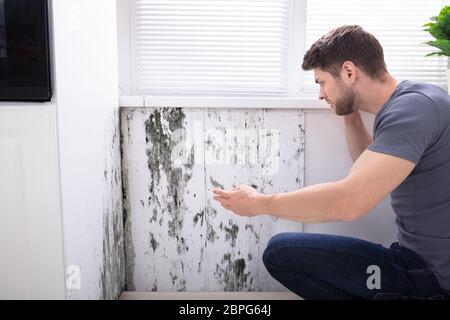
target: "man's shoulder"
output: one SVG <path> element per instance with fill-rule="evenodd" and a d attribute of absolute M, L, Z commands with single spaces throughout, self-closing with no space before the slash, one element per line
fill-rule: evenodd
<path fill-rule="evenodd" d="M 436 103 L 430 97 L 423 93 L 411 91 L 412 92 L 406 92 L 396 97 L 387 103 L 377 116 L 377 120 L 381 121 L 385 119 L 396 117 L 406 118 L 415 117 L 421 117 L 427 114 L 430 115 L 438 116 L 437 107 Z"/>
<path fill-rule="evenodd" d="M 443 99 L 449 101 L 449 97 L 446 91 L 440 87 L 436 85 L 428 83 L 415 81 L 405 80 L 398 85 L 398 89 L 395 96 L 392 99 L 392 105 L 397 107 L 401 109 L 401 107 L 409 104 L 416 105 L 424 107 L 428 105 L 436 105 Z"/>
<path fill-rule="evenodd" d="M 387 126 L 392 127 L 392 129 L 404 130 L 406 128 L 412 128 L 418 126 L 425 126 L 430 130 L 440 122 L 440 112 L 435 100 L 430 97 L 427 92 L 419 91 L 417 86 L 414 85 L 399 92 L 384 106 L 376 116 L 374 126 L 375 131 L 383 127 L 386 128 Z"/>
<path fill-rule="evenodd" d="M 408 115 L 414 116 L 415 115 L 420 116 L 424 114 L 430 114 L 436 116 L 438 116 L 437 108 L 438 104 L 436 100 L 437 96 L 442 94 L 441 90 L 448 96 L 441 88 L 430 84 L 410 81 L 402 81 L 399 85 L 398 89 L 394 96 L 390 99 L 380 111 L 377 118 L 380 120 L 387 117 L 391 117 L 397 115 L 401 116 Z"/>

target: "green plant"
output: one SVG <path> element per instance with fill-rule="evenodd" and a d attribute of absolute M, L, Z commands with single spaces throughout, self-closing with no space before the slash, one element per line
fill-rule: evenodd
<path fill-rule="evenodd" d="M 426 55 L 427 56 L 435 56 L 433 55 L 442 56 L 450 56 L 450 6 L 445 6 L 440 12 L 438 16 L 432 17 L 430 18 L 431 22 L 424 24 L 423 27 L 428 27 L 424 31 L 429 32 L 436 40 L 425 42 L 429 45 L 439 49 L 440 51 L 433 52 Z"/>

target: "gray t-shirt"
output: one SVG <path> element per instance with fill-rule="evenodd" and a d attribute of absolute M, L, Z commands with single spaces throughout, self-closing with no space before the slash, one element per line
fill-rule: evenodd
<path fill-rule="evenodd" d="M 450 98 L 447 92 L 436 86 L 429 84 L 410 81 L 402 81 L 382 108 L 376 115 L 374 126 L 374 142 L 367 147 L 372 151 L 396 156 L 413 162 L 416 166 L 409 176 L 391 193 L 391 203 L 396 216 L 396 222 L 398 229 L 398 240 L 401 245 L 418 253 L 425 261 L 436 276 L 441 286 L 446 290 L 450 290 Z"/>

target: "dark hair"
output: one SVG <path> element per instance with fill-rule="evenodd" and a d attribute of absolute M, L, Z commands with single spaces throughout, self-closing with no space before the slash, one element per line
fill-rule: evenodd
<path fill-rule="evenodd" d="M 304 71 L 319 68 L 330 73 L 335 77 L 339 77 L 340 70 L 342 65 L 345 61 L 350 61 L 360 68 L 369 76 L 374 79 L 380 78 L 387 70 L 384 58 L 383 49 L 377 39 L 371 34 L 358 25 L 345 25 L 334 29 L 316 41 L 306 53 L 303 60 L 302 68 Z"/>

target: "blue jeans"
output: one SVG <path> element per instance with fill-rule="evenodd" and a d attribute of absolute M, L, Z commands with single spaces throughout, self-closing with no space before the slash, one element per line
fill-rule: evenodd
<path fill-rule="evenodd" d="M 387 249 L 381 245 L 350 237 L 307 233 L 281 233 L 271 238 L 263 255 L 263 262 L 271 276 L 291 291 L 305 299 L 433 299 L 444 300 L 449 299 L 449 293 L 441 288 L 434 274 L 418 254 L 401 246 L 396 242 Z"/>

